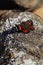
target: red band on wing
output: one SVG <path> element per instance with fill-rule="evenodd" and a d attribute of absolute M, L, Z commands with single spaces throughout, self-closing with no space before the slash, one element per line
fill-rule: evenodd
<path fill-rule="evenodd" d="M 23 29 L 22 32 L 25 33 L 29 33 L 29 30 L 27 29 Z"/>
<path fill-rule="evenodd" d="M 20 25 L 18 25 L 18 28 L 21 32 L 22 29 Z"/>

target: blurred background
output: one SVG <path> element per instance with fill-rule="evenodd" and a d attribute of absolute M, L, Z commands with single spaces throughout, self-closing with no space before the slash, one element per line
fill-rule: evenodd
<path fill-rule="evenodd" d="M 0 0 L 0 17 L 7 12 L 9 12 L 9 9 L 11 11 L 12 10 L 13 11 L 20 12 L 24 11 L 23 12 L 25 11 L 32 12 L 38 15 L 42 18 L 43 18 L 43 0 Z"/>

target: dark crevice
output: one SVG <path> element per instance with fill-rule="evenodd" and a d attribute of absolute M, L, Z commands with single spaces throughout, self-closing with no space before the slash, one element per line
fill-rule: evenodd
<path fill-rule="evenodd" d="M 27 8 L 25 8 L 21 6 L 20 6 L 13 1 L 7 0 L 0 0 L 0 9 L 3 10 L 7 10 L 14 9 L 18 10 L 23 11 L 27 10 Z"/>

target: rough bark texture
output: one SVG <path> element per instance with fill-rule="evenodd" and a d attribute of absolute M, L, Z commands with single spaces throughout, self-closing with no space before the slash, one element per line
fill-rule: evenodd
<path fill-rule="evenodd" d="M 8 39 L 9 39 L 6 44 L 8 44 L 8 47 L 13 50 L 12 51 L 14 54 L 15 62 L 13 62 L 13 64 L 18 65 L 18 64 L 23 65 L 27 65 L 25 64 L 29 65 L 27 64 L 32 65 L 30 64 L 35 65 L 43 65 L 43 20 L 38 16 L 32 13 L 28 12 L 20 12 L 22 13 L 16 12 L 14 14 L 14 11 L 9 11 L 6 13 L 2 15 L 4 16 L 1 16 L 0 25 L 0 31 L 2 31 L 14 26 L 16 25 L 14 24 L 19 24 L 20 22 L 25 21 L 30 19 L 33 20 L 34 25 L 35 29 L 34 31 L 30 31 L 30 33 L 26 34 L 22 33 L 12 34 L 5 38 Z M 30 62 L 30 63 L 29 64 L 29 62 Z"/>

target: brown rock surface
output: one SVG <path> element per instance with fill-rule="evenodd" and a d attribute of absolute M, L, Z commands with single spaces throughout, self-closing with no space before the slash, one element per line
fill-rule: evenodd
<path fill-rule="evenodd" d="M 30 10 L 32 10 L 38 7 L 40 3 L 40 0 L 12 0 L 14 1 L 21 6 L 22 6 L 29 9 Z"/>
<path fill-rule="evenodd" d="M 42 18 L 43 18 L 43 4 L 41 7 L 33 11 L 34 13 L 38 15 Z"/>

